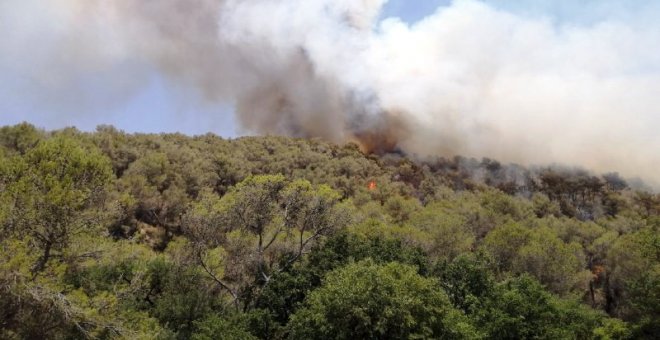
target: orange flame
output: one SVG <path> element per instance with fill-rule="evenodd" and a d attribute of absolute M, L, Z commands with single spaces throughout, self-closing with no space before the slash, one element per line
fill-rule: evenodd
<path fill-rule="evenodd" d="M 368 189 L 371 190 L 377 189 L 376 188 L 376 182 L 374 181 L 370 181 L 368 185 Z"/>

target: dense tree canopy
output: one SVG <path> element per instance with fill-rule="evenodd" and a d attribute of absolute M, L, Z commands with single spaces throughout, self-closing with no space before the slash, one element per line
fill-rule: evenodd
<path fill-rule="evenodd" d="M 364 155 L 355 144 L 339 146 L 321 141 L 280 137 L 249 137 L 227 140 L 211 134 L 191 137 L 175 134 L 128 134 L 106 125 L 89 134 L 71 128 L 47 133 L 26 123 L 0 128 L 0 339 L 308 339 L 347 338 L 356 339 L 489 338 L 512 339 L 660 339 L 660 238 L 660 195 L 630 183 L 614 172 L 600 176 L 583 170 L 558 167 L 528 169 L 487 159 L 450 158 L 420 159 L 396 154 Z"/>
<path fill-rule="evenodd" d="M 385 265 L 378 265 L 369 260 L 348 265 L 328 273 L 321 287 L 313 292 L 307 297 L 305 305 L 292 316 L 290 324 L 290 339 L 380 339 L 384 338 L 397 339 L 410 339 L 435 338 L 439 339 L 476 338 L 477 334 L 464 315 L 453 307 L 445 294 L 434 280 L 420 276 L 415 268 L 392 262 Z"/>

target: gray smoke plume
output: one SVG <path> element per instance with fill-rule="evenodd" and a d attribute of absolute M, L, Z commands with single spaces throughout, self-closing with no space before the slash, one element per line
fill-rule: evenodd
<path fill-rule="evenodd" d="M 195 89 L 202 101 L 227 103 L 235 107 L 237 119 L 247 132 L 324 138 L 333 142 L 358 141 L 368 151 L 386 151 L 395 148 L 421 155 L 448 155 L 483 156 L 524 164 L 573 163 L 598 171 L 612 171 L 660 182 L 660 94 L 660 5 L 645 1 L 629 7 L 624 1 L 589 2 L 580 9 L 600 14 L 585 23 L 562 23 L 534 14 L 500 10 L 477 0 L 458 0 L 412 25 L 395 18 L 379 19 L 385 0 L 131 0 L 100 1 L 80 0 L 5 0 L 0 3 L 0 28 L 5 36 L 0 45 L 0 71 L 20 78 L 39 79 L 31 89 L 42 103 L 71 110 L 82 105 L 113 105 L 145 85 L 146 70 L 154 69 L 184 91 Z M 98 89 L 85 96 L 88 79 L 103 79 Z"/>

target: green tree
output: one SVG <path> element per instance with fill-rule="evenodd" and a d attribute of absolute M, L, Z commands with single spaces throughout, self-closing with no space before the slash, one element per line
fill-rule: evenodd
<path fill-rule="evenodd" d="M 322 287 L 312 292 L 305 301 L 305 305 L 292 316 L 289 326 L 291 339 L 418 339 L 425 338 L 448 339 L 460 339 L 476 338 L 478 335 L 461 312 L 453 308 L 446 295 L 440 290 L 436 281 L 418 276 L 416 268 L 396 263 L 377 265 L 372 260 L 351 264 L 327 274 Z"/>
<path fill-rule="evenodd" d="M 660 270 L 660 237 L 655 229 L 645 228 L 639 231 L 622 236 L 616 240 L 609 251 L 606 262 L 608 266 L 607 281 L 608 311 L 613 314 L 637 323 L 639 327 L 639 336 L 653 338 L 660 335 Z"/>
<path fill-rule="evenodd" d="M 596 338 L 595 332 L 607 321 L 605 316 L 589 308 L 572 301 L 560 299 L 546 291 L 539 282 L 527 275 L 508 280 L 496 286 L 494 292 L 482 302 L 482 307 L 471 316 L 480 328 L 486 332 L 487 338 L 510 339 L 583 339 Z M 601 328 L 599 332 L 608 334 L 613 332 Z"/>
<path fill-rule="evenodd" d="M 79 234 L 93 230 L 101 224 L 103 215 L 98 210 L 104 194 L 106 186 L 112 178 L 112 174 L 109 162 L 97 149 L 84 147 L 69 137 L 57 136 L 40 143 L 21 157 L 14 157 L 10 165 L 3 170 L 2 179 L 5 189 L 2 195 L 9 206 L 3 226 L 4 230 L 19 237 L 28 237 L 41 254 L 33 269 L 35 273 L 41 272 L 54 254 L 61 255 L 73 237 Z"/>
<path fill-rule="evenodd" d="M 560 294 L 565 294 L 576 288 L 583 288 L 591 274 L 585 270 L 586 263 L 581 246 L 576 243 L 566 244 L 547 228 L 540 228 L 533 231 L 531 241 L 519 249 L 512 268 L 515 273 L 528 273 L 533 275 L 551 291 Z"/>
<path fill-rule="evenodd" d="M 439 277 L 442 286 L 448 294 L 453 304 L 464 311 L 478 329 L 486 333 L 485 338 L 510 339 L 623 339 L 629 331 L 625 323 L 607 317 L 603 314 L 572 300 L 565 300 L 549 293 L 537 280 L 526 274 L 497 283 L 489 269 L 491 260 L 482 254 L 460 256 L 450 263 L 441 264 L 435 271 Z"/>
<path fill-rule="evenodd" d="M 465 217 L 455 213 L 448 213 L 439 208 L 437 203 L 435 204 L 430 204 L 418 212 L 413 215 L 409 222 L 411 226 L 417 229 L 421 229 L 426 235 L 426 239 L 419 242 L 424 244 L 428 254 L 435 259 L 450 261 L 458 255 L 471 251 L 476 241 L 475 235 L 468 225 L 468 221 Z"/>
<path fill-rule="evenodd" d="M 390 197 L 385 201 L 384 207 L 387 212 L 391 217 L 393 222 L 396 224 L 402 224 L 408 220 L 413 213 L 419 209 L 421 205 L 417 199 L 413 198 L 405 198 L 398 194 Z"/>
<path fill-rule="evenodd" d="M 261 293 L 255 305 L 259 309 L 265 310 L 264 318 L 272 318 L 277 323 L 282 326 L 286 325 L 290 317 L 298 308 L 309 292 L 319 287 L 324 276 L 329 272 L 353 262 L 370 259 L 379 264 L 383 264 L 394 261 L 413 266 L 422 274 L 428 273 L 429 265 L 428 260 L 421 249 L 405 246 L 400 239 L 376 237 L 366 237 L 352 234 L 346 231 L 341 231 L 330 237 L 322 244 L 315 246 L 305 260 L 293 267 L 274 275 L 270 282 Z M 281 332 L 271 327 L 267 331 L 259 333 L 259 337 L 266 338 L 278 337 L 272 332 Z"/>
<path fill-rule="evenodd" d="M 236 300 L 243 298 L 244 302 L 249 303 L 257 286 L 269 284 L 273 274 L 281 271 L 301 259 L 320 238 L 328 235 L 348 224 L 348 216 L 339 202 L 339 195 L 327 186 L 314 187 L 307 180 L 299 180 L 288 183 L 282 175 L 263 175 L 249 177 L 240 183 L 221 198 L 207 195 L 197 204 L 193 205 L 184 218 L 184 229 L 196 243 L 199 263 L 216 282 L 230 293 Z M 224 278 L 214 275 L 206 254 L 212 247 L 222 246 L 226 252 L 225 261 L 227 268 L 224 272 Z"/>
<path fill-rule="evenodd" d="M 512 223 L 501 226 L 490 232 L 484 240 L 483 246 L 488 253 L 492 255 L 495 261 L 496 269 L 501 272 L 511 270 L 519 250 L 529 242 L 531 238 L 531 231 L 517 223 Z"/>
<path fill-rule="evenodd" d="M 33 125 L 24 122 L 13 126 L 7 126 L 0 128 L 0 146 L 17 153 L 24 154 L 38 143 L 43 137 L 43 133 L 35 128 Z"/>
<path fill-rule="evenodd" d="M 530 273 L 554 292 L 564 294 L 578 287 L 580 283 L 587 283 L 590 274 L 583 269 L 587 266 L 581 246 L 576 243 L 564 243 L 553 231 L 546 227 L 528 228 L 518 224 L 509 224 L 497 228 L 485 238 L 483 246 L 493 257 L 499 270 L 517 274 Z"/>
<path fill-rule="evenodd" d="M 214 314 L 212 314 L 202 320 L 195 322 L 195 330 L 190 339 L 195 340 L 254 340 L 258 339 L 255 337 L 238 324 Z"/>
<path fill-rule="evenodd" d="M 478 312 L 486 300 L 493 296 L 496 282 L 493 275 L 490 270 L 491 259 L 482 254 L 464 254 L 459 256 L 449 263 L 445 261 L 438 264 L 434 269 L 434 273 L 439 277 L 441 286 L 448 295 L 453 305 L 469 314 Z"/>

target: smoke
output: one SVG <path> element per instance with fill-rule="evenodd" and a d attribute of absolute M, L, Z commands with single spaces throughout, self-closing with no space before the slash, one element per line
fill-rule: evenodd
<path fill-rule="evenodd" d="M 11 75 L 35 97 L 34 102 L 71 111 L 85 105 L 92 107 L 112 105 L 127 100 L 144 85 L 150 71 L 158 72 L 183 92 L 195 89 L 200 101 L 233 104 L 238 122 L 248 132 L 322 138 L 335 142 L 356 141 L 368 150 L 380 152 L 397 148 L 418 155 L 447 155 L 482 156 L 524 164 L 560 163 L 587 167 L 596 171 L 615 171 L 660 182 L 660 134 L 656 131 L 660 124 L 660 6 L 649 2 L 626 6 L 624 1 L 589 2 L 576 8 L 575 13 L 591 13 L 589 20 L 559 22 L 538 13 L 498 8 L 476 0 L 458 0 L 412 25 L 395 18 L 379 18 L 386 0 L 120 0 L 104 2 L 84 0 L 6 0 L 0 4 L 0 28 L 5 36 L 0 45 L 0 72 Z"/>

